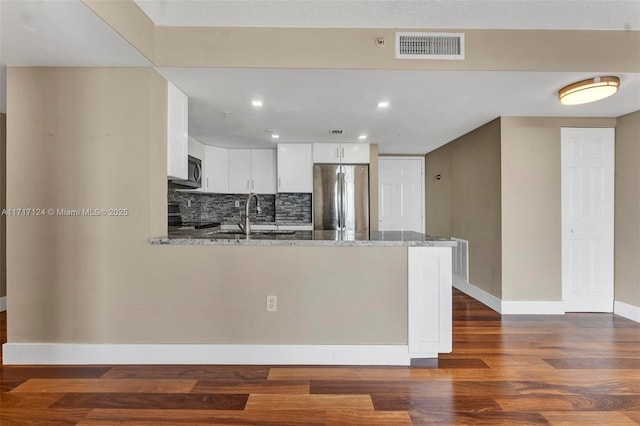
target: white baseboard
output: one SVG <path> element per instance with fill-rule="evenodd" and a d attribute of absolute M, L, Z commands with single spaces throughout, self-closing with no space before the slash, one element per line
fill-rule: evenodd
<path fill-rule="evenodd" d="M 236 364 L 281 365 L 392 365 L 407 366 L 411 364 L 407 345 L 262 345 L 168 344 L 77 344 L 33 343 L 9 343 L 2 345 L 3 364 L 8 365 L 39 364 Z"/>
<path fill-rule="evenodd" d="M 453 286 L 459 290 L 482 303 L 493 310 L 504 315 L 511 314 L 557 315 L 561 315 L 565 314 L 564 305 L 562 301 L 504 301 L 465 281 L 454 275 L 453 278 Z"/>
<path fill-rule="evenodd" d="M 501 300 L 498 298 L 471 284 L 461 279 L 455 275 L 453 275 L 453 287 L 459 290 L 482 303 L 496 312 L 501 313 Z"/>
<path fill-rule="evenodd" d="M 634 321 L 640 323 L 640 307 L 632 305 L 618 301 L 614 301 L 614 312 L 615 314 Z"/>
<path fill-rule="evenodd" d="M 7 307 L 7 298 L 5 295 L 4 297 L 0 297 L 0 312 L 6 311 Z"/>
<path fill-rule="evenodd" d="M 564 303 L 561 301 L 502 301 L 502 315 L 510 314 L 531 315 L 565 315 Z"/>

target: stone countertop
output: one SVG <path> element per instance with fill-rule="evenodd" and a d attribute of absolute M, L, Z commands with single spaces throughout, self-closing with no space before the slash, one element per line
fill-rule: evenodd
<path fill-rule="evenodd" d="M 170 228 L 168 237 L 153 238 L 149 240 L 151 244 L 178 245 L 229 245 L 236 246 L 240 245 L 249 246 L 379 246 L 402 247 L 453 247 L 457 245 L 456 241 L 431 236 L 411 231 L 373 231 L 369 232 L 309 231 L 272 231 L 262 232 L 258 231 L 248 236 L 242 234 L 216 229 L 191 229 L 184 227 L 180 228 Z"/>

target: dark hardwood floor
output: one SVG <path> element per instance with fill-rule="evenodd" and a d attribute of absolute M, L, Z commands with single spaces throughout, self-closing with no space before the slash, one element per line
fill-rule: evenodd
<path fill-rule="evenodd" d="M 0 366 L 0 421 L 1 425 L 88 424 L 266 424 L 279 425 L 302 424 L 359 424 L 374 425 L 431 424 L 478 424 L 629 425 L 640 424 L 640 324 L 609 314 L 568 314 L 564 316 L 501 316 L 458 291 L 454 291 L 454 352 L 433 360 L 417 360 L 412 367 L 327 367 L 211 366 Z M 2 342 L 6 340 L 6 312 L 0 318 Z"/>

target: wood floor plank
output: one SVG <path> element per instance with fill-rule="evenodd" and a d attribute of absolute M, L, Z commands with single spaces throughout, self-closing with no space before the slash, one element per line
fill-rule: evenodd
<path fill-rule="evenodd" d="M 467 412 L 472 411 L 502 411 L 501 407 L 492 397 L 486 396 L 457 396 L 454 401 L 450 396 L 418 396 L 414 395 L 402 396 L 398 396 L 382 394 L 373 394 L 371 397 L 376 410 L 423 410 L 444 411 L 448 410 L 463 411 Z"/>
<path fill-rule="evenodd" d="M 373 410 L 374 408 L 370 395 L 331 395 L 325 394 L 319 395 L 298 395 L 276 394 L 254 394 L 249 396 L 245 410 L 289 410 L 300 409 L 323 410 L 339 409 L 354 410 Z"/>
<path fill-rule="evenodd" d="M 640 358 L 605 358 L 600 357 L 596 358 L 564 358 L 560 359 L 552 358 L 544 358 L 543 360 L 554 368 L 559 369 L 587 369 L 591 370 L 596 369 L 640 369 Z"/>
<path fill-rule="evenodd" d="M 526 357 L 507 355 L 500 356 L 492 355 L 484 355 L 481 359 L 489 368 L 496 369 L 506 368 L 543 369 L 553 369 L 553 367 L 538 357 Z"/>
<path fill-rule="evenodd" d="M 310 390 L 311 394 L 361 394 L 407 396 L 427 397 L 431 396 L 488 395 L 516 395 L 520 394 L 510 382 L 467 382 L 457 381 L 447 382 L 425 381 L 347 381 L 312 381 Z"/>
<path fill-rule="evenodd" d="M 154 393 L 67 393 L 54 403 L 51 408 L 126 408 L 149 409 L 183 409 L 204 410 L 208 409 L 221 410 L 243 410 L 248 398 L 248 394 L 184 394 L 168 393 L 164 394 Z"/>
<path fill-rule="evenodd" d="M 600 395 L 596 396 L 574 395 L 533 395 L 531 396 L 517 396 L 497 397 L 496 402 L 506 411 L 533 411 L 537 412 L 550 411 L 611 411 L 634 410 L 640 410 L 640 395 Z"/>
<path fill-rule="evenodd" d="M 413 424 L 408 412 L 404 411 L 377 411 L 353 410 L 327 410 L 326 415 L 326 424 L 334 426 L 347 425 L 367 425 L 376 426 L 374 425 L 385 426 L 391 425 L 395 426 L 410 425 Z"/>
<path fill-rule="evenodd" d="M 187 393 L 191 391 L 195 385 L 197 381 L 196 379 L 153 379 L 149 380 L 141 379 L 30 379 L 12 390 L 11 393 L 31 392 L 50 393 L 165 393 Z"/>
<path fill-rule="evenodd" d="M 466 412 L 451 410 L 440 411 L 428 410 L 411 410 L 409 413 L 415 425 L 433 424 L 434 425 L 484 425 L 489 426 L 500 425 L 511 426 L 524 425 L 529 426 L 536 425 L 548 425 L 549 423 L 540 413 L 519 413 L 499 411 Z"/>
<path fill-rule="evenodd" d="M 112 367 L 104 366 L 97 367 L 91 366 L 2 366 L 0 376 L 3 380 L 8 379 L 21 379 L 25 380 L 31 378 L 52 378 L 62 379 L 85 378 L 99 378 L 109 371 Z"/>
<path fill-rule="evenodd" d="M 310 381 L 260 380 L 217 380 L 205 379 L 199 380 L 191 392 L 194 393 L 229 394 L 268 394 L 272 393 L 281 394 L 310 394 Z"/>
<path fill-rule="evenodd" d="M 242 410 L 169 410 L 105 409 L 93 409 L 78 425 L 86 425 L 140 424 L 148 425 L 207 424 L 236 424 L 259 425 L 326 425 L 326 415 L 325 410 L 254 410 L 250 411 Z"/>
<path fill-rule="evenodd" d="M 268 380 L 400 380 L 404 379 L 417 380 L 434 380 L 430 369 L 391 368 L 339 367 L 275 367 L 270 370 Z"/>
<path fill-rule="evenodd" d="M 546 381 L 550 383 L 568 383 L 573 382 L 578 384 L 616 381 L 622 382 L 631 380 L 634 381 L 640 380 L 640 370 L 605 370 L 590 370 L 589 374 L 585 374 L 585 370 L 528 369 L 506 368 L 501 369 L 447 369 L 429 370 L 432 374 L 435 380 L 460 380 L 471 381 L 475 380 L 486 381 L 496 380 L 505 381 Z"/>
<path fill-rule="evenodd" d="M 551 425 L 558 426 L 574 426 L 578 424 L 583 425 L 596 425 L 619 426 L 634 426 L 637 424 L 628 417 L 621 413 L 616 411 L 594 412 L 578 412 L 573 411 L 569 412 L 542 412 L 541 414 L 548 420 Z"/>
<path fill-rule="evenodd" d="M 64 395 L 62 394 L 52 394 L 30 393 L 14 394 L 16 393 L 2 393 L 0 396 L 0 407 L 3 411 L 8 408 L 24 408 L 43 409 L 49 407 Z"/>
<path fill-rule="evenodd" d="M 411 367 L 418 368 L 430 368 L 434 369 L 441 368 L 490 368 L 481 358 L 465 358 L 443 359 L 431 358 L 433 359 L 411 359 Z"/>
<path fill-rule="evenodd" d="M 629 410 L 631 411 L 626 411 L 622 412 L 622 414 L 634 421 L 638 424 L 640 425 L 640 410 Z"/>
<path fill-rule="evenodd" d="M 71 425 L 75 425 L 88 414 L 89 410 L 79 409 L 39 409 L 17 408 L 11 408 L 7 409 L 3 409 L 1 414 L 2 426 L 26 426 L 31 425 L 38 426 L 57 425 L 55 426 Z"/>
<path fill-rule="evenodd" d="M 10 391 L 19 385 L 25 382 L 28 379 L 0 379 L 0 392 L 8 392 Z"/>
<path fill-rule="evenodd" d="M 593 394 L 608 395 L 640 395 L 640 381 L 607 381 L 564 384 L 552 383 L 548 381 L 512 381 L 511 384 L 518 394 L 523 395 L 589 395 Z"/>
<path fill-rule="evenodd" d="M 223 365 L 208 365 L 204 366 L 194 365 L 137 365 L 132 366 L 116 366 L 112 368 L 101 377 L 107 379 L 157 379 L 178 378 L 187 379 L 191 378 L 204 379 L 216 379 L 243 380 L 266 379 L 269 372 L 269 367 L 265 366 Z"/>

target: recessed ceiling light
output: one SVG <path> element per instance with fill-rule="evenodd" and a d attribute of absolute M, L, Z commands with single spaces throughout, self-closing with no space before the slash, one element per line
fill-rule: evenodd
<path fill-rule="evenodd" d="M 620 85 L 620 79 L 615 76 L 602 76 L 580 81 L 567 86 L 559 90 L 558 94 L 558 98 L 561 103 L 565 105 L 575 105 L 588 103 L 600 100 L 615 94 L 618 90 Z"/>
<path fill-rule="evenodd" d="M 377 106 L 379 108 L 385 108 L 389 107 L 389 101 L 380 101 Z"/>
<path fill-rule="evenodd" d="M 361 134 L 363 135 L 359 135 L 359 140 L 364 140 L 368 137 L 367 136 L 366 134 Z"/>
<path fill-rule="evenodd" d="M 260 100 L 252 100 L 252 106 L 256 107 L 260 107 L 263 106 L 263 102 Z"/>
<path fill-rule="evenodd" d="M 273 134 L 270 136 L 274 139 L 279 139 L 279 134 Z"/>

